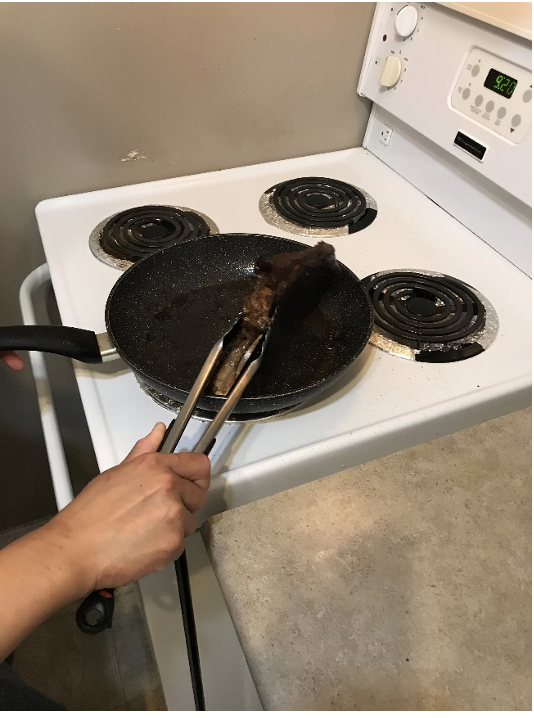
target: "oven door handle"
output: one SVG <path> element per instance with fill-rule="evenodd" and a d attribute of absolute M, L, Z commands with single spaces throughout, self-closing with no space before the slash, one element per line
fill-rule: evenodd
<path fill-rule="evenodd" d="M 45 443 L 52 479 L 56 503 L 59 511 L 73 499 L 73 491 L 60 432 L 47 370 L 43 354 L 36 351 L 29 351 L 30 364 L 34 378 Z M 51 281 L 48 265 L 45 263 L 31 272 L 22 283 L 19 293 L 19 301 L 24 325 L 36 325 L 36 320 L 34 305 L 34 296 L 39 289 Z"/>

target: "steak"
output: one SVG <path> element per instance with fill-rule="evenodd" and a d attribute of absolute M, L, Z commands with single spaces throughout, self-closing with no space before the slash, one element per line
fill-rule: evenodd
<path fill-rule="evenodd" d="M 211 391 L 218 396 L 226 396 L 232 387 L 256 345 L 272 324 L 274 313 L 277 312 L 277 323 L 281 314 L 291 314 L 294 308 L 301 315 L 311 311 L 331 282 L 337 265 L 334 248 L 330 245 L 321 241 L 314 247 L 297 252 L 284 253 L 276 255 L 269 261 L 259 256 L 255 264 L 254 285 L 252 291 L 244 298 L 241 326 L 238 334 L 230 344 L 211 384 Z"/>

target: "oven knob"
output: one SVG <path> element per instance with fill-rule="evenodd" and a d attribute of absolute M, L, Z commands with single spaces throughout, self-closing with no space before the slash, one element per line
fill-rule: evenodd
<path fill-rule="evenodd" d="M 417 9 L 412 5 L 406 5 L 399 11 L 395 19 L 395 27 L 396 31 L 401 37 L 406 38 L 410 36 L 414 31 L 416 27 L 418 19 Z"/>
<path fill-rule="evenodd" d="M 379 80 L 379 84 L 384 87 L 393 87 L 398 81 L 401 75 L 402 65 L 401 60 L 396 56 L 390 55 L 386 57 Z"/>

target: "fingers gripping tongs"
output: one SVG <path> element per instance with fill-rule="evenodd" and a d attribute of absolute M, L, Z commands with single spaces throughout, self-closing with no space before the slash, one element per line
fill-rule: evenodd
<path fill-rule="evenodd" d="M 170 424 L 159 448 L 161 453 L 172 453 L 183 433 L 200 396 L 219 365 L 227 347 L 239 331 L 242 321 L 241 316 L 228 331 L 216 343 L 211 350 L 178 416 Z M 231 389 L 223 405 L 192 451 L 208 455 L 215 442 L 215 437 L 233 409 L 260 365 L 269 333 L 270 326 L 265 334 L 260 334 L 250 343 L 240 364 L 241 368 Z M 186 555 L 185 549 L 175 564 L 190 671 L 196 710 L 206 710 L 205 703 L 195 623 Z"/>

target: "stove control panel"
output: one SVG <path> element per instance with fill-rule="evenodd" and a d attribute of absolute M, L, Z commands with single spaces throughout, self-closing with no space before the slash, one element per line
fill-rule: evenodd
<path fill-rule="evenodd" d="M 412 54 L 414 41 L 417 42 L 425 12 L 425 5 L 396 3 L 389 7 L 389 21 L 384 33 L 381 38 L 382 43 L 380 49 L 374 61 L 374 67 L 381 93 L 386 93 L 392 90 L 398 91 L 406 80 L 410 69 L 410 59 Z"/>
<path fill-rule="evenodd" d="M 392 128 L 391 141 L 378 147 L 377 151 L 391 157 L 400 150 L 401 137 L 409 137 L 438 156 L 445 152 L 449 161 L 463 165 L 527 205 L 531 207 L 532 101 L 532 47 L 529 41 L 437 3 L 378 2 L 358 86 L 358 93 L 374 102 L 373 117 L 380 115 L 378 135 L 383 127 Z"/>
<path fill-rule="evenodd" d="M 517 144 L 523 141 L 531 131 L 532 81 L 532 74 L 523 68 L 480 48 L 474 48 L 468 55 L 450 97 L 452 107 L 484 126 Z"/>

